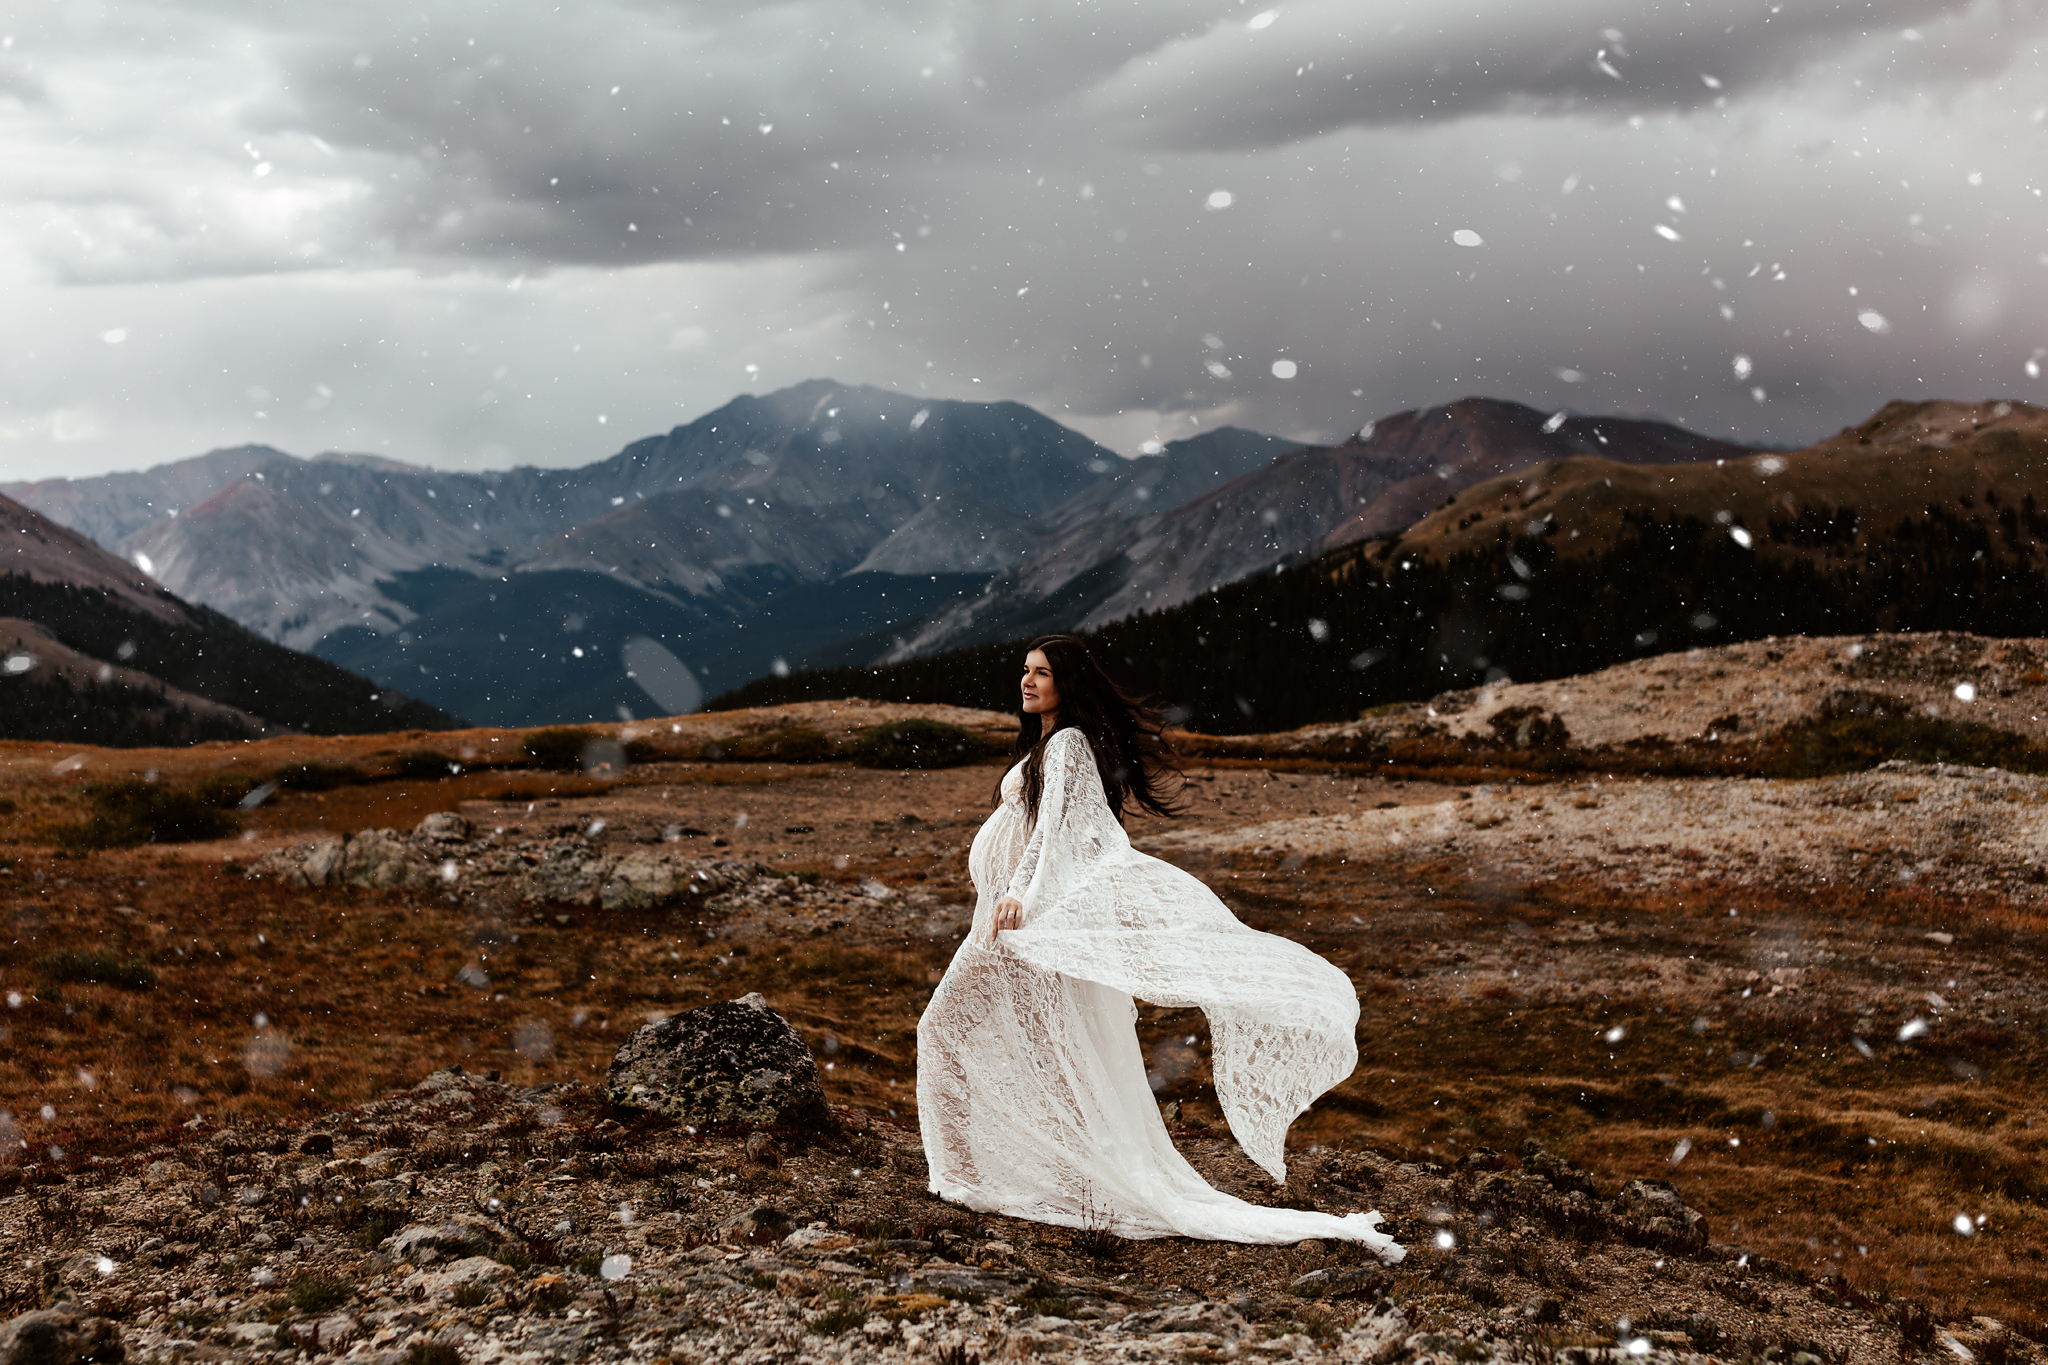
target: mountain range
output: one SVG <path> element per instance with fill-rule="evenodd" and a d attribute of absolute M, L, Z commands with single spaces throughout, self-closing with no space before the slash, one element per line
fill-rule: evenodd
<path fill-rule="evenodd" d="M 933 400 L 819 379 L 764 395 L 742 395 L 714 412 L 582 467 L 449 474 L 370 455 L 326 454 L 304 460 L 260 445 L 224 450 L 140 473 L 0 486 L 0 492 L 92 536 L 181 598 L 476 723 L 533 724 L 691 710 L 705 695 L 793 669 L 899 659 L 1044 629 L 1092 626 L 1182 604 L 1216 588 L 1360 539 L 1397 533 L 1467 487 L 1540 462 L 1600 457 L 1634 466 L 1745 457 L 1753 453 L 1657 422 L 1557 415 L 1481 397 L 1384 418 L 1339 445 L 1313 447 L 1224 427 L 1128 461 L 1022 404 Z"/>
<path fill-rule="evenodd" d="M 1787 635 L 1838 635 L 1880 631 L 1963 631 L 2004 637 L 2048 634 L 2048 409 L 2015 402 L 1889 404 L 1869 420 L 1801 450 L 1748 452 L 1672 464 L 1630 464 L 1588 453 L 1548 458 L 1467 486 L 1397 534 L 1341 543 L 1191 597 L 1175 607 L 1113 619 L 1096 631 L 1096 649 L 1131 682 L 1160 696 L 1178 721 L 1207 732 L 1270 730 L 1354 718 L 1364 709 L 1502 682 L 1563 678 L 1662 651 Z M 1006 707 L 1025 630 L 1006 638 L 862 667 L 839 667 L 758 680 L 714 704 L 755 706 L 853 694 L 887 701 Z M 2038 685 L 2039 669 L 2017 676 L 1936 678 L 1953 689 L 1960 724 L 1978 691 Z M 1896 718 L 1883 698 L 1856 690 L 1857 654 L 1843 658 L 1845 715 Z"/>

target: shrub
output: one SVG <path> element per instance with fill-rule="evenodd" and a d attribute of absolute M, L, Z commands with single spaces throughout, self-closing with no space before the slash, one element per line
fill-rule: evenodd
<path fill-rule="evenodd" d="M 114 954 L 103 949 L 89 951 L 62 950 L 49 953 L 38 960 L 38 967 L 47 976 L 56 981 L 86 984 L 104 984 L 135 991 L 150 989 L 156 984 L 157 974 L 147 963 L 136 957 L 122 963 Z"/>
<path fill-rule="evenodd" d="M 414 749 L 400 754 L 393 763 L 393 776 L 403 779 L 418 780 L 440 780 L 451 776 L 458 766 L 455 761 L 445 754 L 429 749 Z"/>
<path fill-rule="evenodd" d="M 552 727 L 530 732 L 522 739 L 521 748 L 529 760 L 537 766 L 550 770 L 570 772 L 579 770 L 583 766 L 585 750 L 594 742 L 603 738 L 599 731 L 586 727 Z"/>
<path fill-rule="evenodd" d="M 861 766 L 897 769 L 924 769 L 957 766 L 974 761 L 992 751 L 988 745 L 974 734 L 958 726 L 921 718 L 912 718 L 875 725 L 863 731 L 852 747 L 852 756 Z"/>
<path fill-rule="evenodd" d="M 194 783 L 191 789 L 196 797 L 207 804 L 225 809 L 235 808 L 260 784 L 254 776 L 240 773 L 221 773 L 205 777 Z"/>
<path fill-rule="evenodd" d="M 150 843 L 186 842 L 222 838 L 240 831 L 239 817 L 188 789 L 135 779 L 90 783 L 82 791 L 90 813 L 84 821 L 57 829 L 56 842 L 61 849 L 71 854 Z"/>
<path fill-rule="evenodd" d="M 868 1315 L 862 1308 L 849 1305 L 841 1305 L 832 1308 L 806 1324 L 811 1333 L 827 1336 L 837 1336 L 864 1324 Z"/>
<path fill-rule="evenodd" d="M 836 748 L 827 736 L 814 728 L 802 726 L 788 726 L 731 740 L 722 746 L 725 756 L 738 760 L 804 763 L 823 761 L 833 756 Z"/>
<path fill-rule="evenodd" d="M 303 791 L 319 792 L 367 782 L 369 778 L 363 770 L 351 764 L 337 764 L 312 761 L 288 765 L 273 772 L 272 779 L 281 787 Z"/>
<path fill-rule="evenodd" d="M 294 1310 L 310 1314 L 329 1312 L 347 1302 L 354 1293 L 350 1284 L 342 1279 L 317 1276 L 307 1276 L 296 1281 L 288 1290 L 286 1296 L 287 1301 Z"/>
<path fill-rule="evenodd" d="M 490 1289 L 484 1284 L 472 1282 L 455 1286 L 451 1292 L 452 1301 L 456 1307 L 473 1308 L 484 1306 L 491 1298 Z"/>
<path fill-rule="evenodd" d="M 2002 768 L 2016 772 L 2048 772 L 2048 750 L 2019 734 L 1980 724 L 1916 716 L 1852 715 L 1789 728 L 1780 733 L 1757 767 L 1769 776 L 1812 777 L 1860 772 L 1890 760 Z"/>

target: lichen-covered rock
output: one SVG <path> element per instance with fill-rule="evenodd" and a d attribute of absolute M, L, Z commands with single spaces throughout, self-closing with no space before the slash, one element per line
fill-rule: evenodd
<path fill-rule="evenodd" d="M 424 860 L 406 840 L 389 829 L 360 831 L 347 845 L 343 861 L 343 878 L 348 884 L 371 889 L 386 889 L 424 883 L 432 875 Z"/>
<path fill-rule="evenodd" d="M 1710 1226 L 1703 1215 L 1685 1206 L 1676 1187 L 1662 1180 L 1633 1179 L 1626 1184 L 1615 1198 L 1613 1208 L 1628 1240 L 1681 1253 L 1698 1252 L 1708 1246 Z"/>
<path fill-rule="evenodd" d="M 330 836 L 314 842 L 298 864 L 298 876 L 291 884 L 310 888 L 323 886 L 339 881 L 346 847 L 344 839 Z"/>
<path fill-rule="evenodd" d="M 471 835 L 471 823 L 457 812 L 433 812 L 423 818 L 415 828 L 412 836 L 417 840 L 441 843 L 466 841 Z"/>
<path fill-rule="evenodd" d="M 502 1246 L 508 1239 L 494 1224 L 473 1215 L 459 1215 L 439 1223 L 409 1225 L 392 1236 L 388 1251 L 397 1259 L 423 1266 L 441 1259 L 464 1260 L 486 1255 Z"/>
<path fill-rule="evenodd" d="M 606 910 L 640 910 L 662 905 L 677 897 L 687 880 L 687 873 L 671 858 L 658 854 L 638 851 L 626 854 L 613 866 L 600 891 L 600 905 Z"/>
<path fill-rule="evenodd" d="M 619 1048 L 605 1082 L 607 1099 L 619 1106 L 657 1112 L 692 1125 L 720 1125 L 828 1127 L 832 1124 L 815 1061 L 798 1033 L 755 992 L 738 1000 L 710 1005 L 640 1028 Z"/>
<path fill-rule="evenodd" d="M 87 1316 L 70 1307 L 61 1306 L 22 1315 L 0 1325 L 0 1365 L 119 1365 L 126 1353 L 117 1324 L 105 1318 Z"/>
<path fill-rule="evenodd" d="M 545 848 L 526 879 L 525 899 L 530 902 L 548 902 L 592 907 L 598 903 L 599 891 L 616 861 L 616 857 L 599 854 L 580 842 L 572 839 L 556 841 Z"/>

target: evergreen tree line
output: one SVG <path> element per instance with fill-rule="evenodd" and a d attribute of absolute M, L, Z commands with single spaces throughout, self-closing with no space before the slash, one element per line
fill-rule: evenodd
<path fill-rule="evenodd" d="M 1958 630 L 1993 636 L 2048 635 L 2048 584 L 2022 537 L 1996 537 L 1983 520 L 1936 509 L 1925 519 L 1901 523 L 1877 549 L 1846 544 L 1822 558 L 1761 554 L 1701 519 L 1630 514 L 1612 546 L 1594 557 L 1565 558 L 1551 537 L 1523 535 L 1436 564 L 1399 554 L 1395 542 L 1372 542 L 1236 582 L 1177 607 L 1116 622 L 1091 633 L 1091 644 L 1111 671 L 1169 705 L 1174 721 L 1211 734 L 1273 731 L 1357 717 L 1364 709 L 1498 680 L 1537 681 L 1585 673 L 1647 655 L 1774 636 Z M 876 667 L 827 669 L 758 680 L 715 700 L 713 706 L 756 706 L 845 696 L 1014 711 L 1024 641 L 1019 639 Z"/>
<path fill-rule="evenodd" d="M 36 622 L 80 654 L 143 671 L 171 686 L 262 717 L 278 725 L 313 734 L 371 733 L 403 729 L 451 730 L 460 723 L 439 709 L 392 692 L 330 663 L 270 642 L 215 611 L 191 605 L 197 625 L 176 624 L 128 609 L 102 591 L 34 581 L 22 575 L 0 574 L 0 615 Z"/>
<path fill-rule="evenodd" d="M 77 743 L 126 748 L 177 746 L 213 740 L 232 741 L 254 737 L 254 728 L 230 715 L 194 715 L 186 706 L 166 706 L 162 688 L 135 689 L 116 683 L 85 682 L 76 685 L 62 676 L 26 676 L 0 679 L 0 739 Z"/>

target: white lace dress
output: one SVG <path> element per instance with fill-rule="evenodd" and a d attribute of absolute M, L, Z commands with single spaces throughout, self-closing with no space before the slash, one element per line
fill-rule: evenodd
<path fill-rule="evenodd" d="M 1171 1143 L 1150 1089 L 1135 1031 L 1135 996 L 1168 1008 L 1200 1007 L 1210 1021 L 1215 1088 L 1233 1134 L 1250 1158 L 1283 1184 L 1285 1134 L 1294 1118 L 1356 1067 L 1357 995 L 1344 973 L 1300 945 L 1244 927 L 1206 886 L 1179 869 L 1134 850 L 1108 806 L 1089 744 L 1080 730 L 1057 730 L 1047 745 L 1039 818 L 1034 826 L 1023 805 L 1021 763 L 1002 781 L 1003 802 L 973 840 L 968 867 L 979 894 L 972 927 L 918 1026 L 917 1097 L 932 1191 L 971 1208 L 1067 1226 L 1103 1226 L 1133 1239 L 1172 1235 L 1255 1243 L 1285 1243 L 1313 1237 L 1359 1240 L 1394 1261 L 1404 1250 L 1376 1228 L 1377 1212 L 1336 1215 L 1251 1204 L 1212 1188 Z M 1006 894 L 1022 901 L 1024 926 L 988 941 L 992 908 Z"/>

